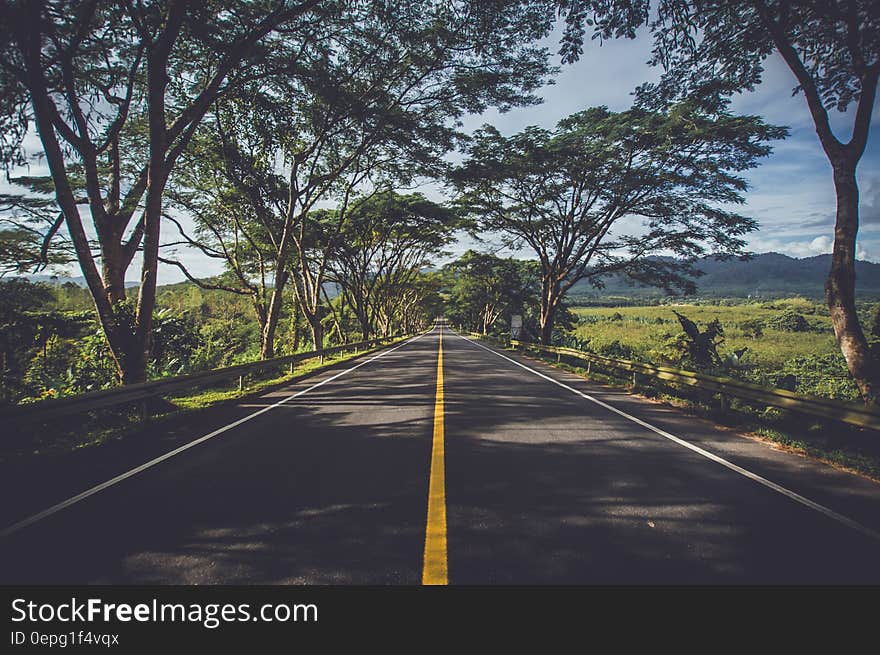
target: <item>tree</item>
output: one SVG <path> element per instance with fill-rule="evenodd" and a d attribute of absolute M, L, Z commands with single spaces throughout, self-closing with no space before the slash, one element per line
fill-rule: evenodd
<path fill-rule="evenodd" d="M 336 204 L 333 212 L 303 210 L 292 240 L 297 253 L 291 275 L 300 306 L 312 328 L 315 347 L 321 349 L 324 286 L 336 248 L 340 247 L 353 200 L 413 181 L 417 176 L 438 175 L 443 171 L 442 157 L 463 136 L 457 131 L 459 119 L 467 112 L 480 113 L 491 105 L 502 110 L 536 101 L 531 92 L 543 82 L 549 70 L 544 49 L 532 47 L 529 42 L 547 31 L 549 23 L 534 24 L 535 15 L 529 3 L 435 2 L 407 2 L 385 17 L 364 16 L 359 23 L 357 44 L 334 55 L 334 65 L 357 70 L 350 92 L 334 95 L 329 106 L 365 106 L 367 119 L 353 128 L 343 122 L 343 130 L 332 132 L 348 136 L 334 140 L 331 147 L 309 151 L 309 166 L 302 166 L 302 174 L 310 178 L 315 170 L 337 170 L 323 198 Z M 381 309 L 384 334 L 390 329 L 390 313 Z"/>
<path fill-rule="evenodd" d="M 459 259 L 443 267 L 449 279 L 449 284 L 446 315 L 453 322 L 486 335 L 499 319 L 503 318 L 508 326 L 512 314 L 523 315 L 528 306 L 538 304 L 541 277 L 536 262 L 497 257 L 491 254 L 468 250 Z"/>
<path fill-rule="evenodd" d="M 443 315 L 442 278 L 439 272 L 425 271 L 420 271 L 416 277 L 407 283 L 401 294 L 399 330 L 406 334 L 410 334 L 417 330 L 424 330 L 437 318 Z"/>
<path fill-rule="evenodd" d="M 0 279 L 0 403 L 15 403 L 28 392 L 23 379 L 29 361 L 40 349 L 45 353 L 45 346 L 50 337 L 59 333 L 65 334 L 82 319 L 82 315 L 68 316 L 58 312 L 47 312 L 43 309 L 55 299 L 52 289 L 45 284 L 35 283 L 23 278 Z"/>
<path fill-rule="evenodd" d="M 701 332 L 697 325 L 692 321 L 678 312 L 673 310 L 681 325 L 684 332 L 688 339 L 686 346 L 691 362 L 698 370 L 707 370 L 720 366 L 722 361 L 717 351 L 717 347 L 723 341 L 724 335 L 723 328 L 717 318 L 708 324 L 706 330 Z"/>
<path fill-rule="evenodd" d="M 449 243 L 458 224 L 458 217 L 453 211 L 430 201 L 420 194 L 402 195 L 390 191 L 377 194 L 356 203 L 350 212 L 331 262 L 329 279 L 341 289 L 357 319 L 363 340 L 368 340 L 375 334 L 380 316 L 390 316 L 394 306 L 404 309 L 408 306 L 403 297 L 418 277 L 422 268 L 428 265 L 430 256 L 436 254 Z M 416 294 L 410 300 L 417 303 L 420 299 Z"/>
<path fill-rule="evenodd" d="M 10 177 L 9 181 L 18 192 L 0 194 L 0 274 L 37 272 L 50 266 L 67 264 L 76 260 L 68 241 L 57 238 L 57 233 L 63 221 L 63 215 L 59 215 L 55 201 L 50 195 L 52 188 L 51 182 L 39 177 Z"/>
<path fill-rule="evenodd" d="M 756 227 L 754 220 L 720 208 L 724 204 L 739 204 L 748 184 L 736 173 L 756 165 L 756 161 L 770 152 L 767 140 L 784 136 L 784 129 L 766 125 L 759 117 L 730 115 L 722 103 L 712 107 L 696 102 L 683 102 L 662 113 L 638 109 L 617 113 L 600 106 L 566 117 L 551 131 L 532 126 L 508 138 L 489 125 L 478 131 L 468 149 L 468 158 L 451 176 L 463 204 L 484 230 L 502 233 L 506 245 L 515 248 L 525 244 L 538 255 L 542 283 L 540 325 L 542 343 L 550 343 L 556 314 L 567 290 L 583 278 L 600 287 L 602 277 L 617 272 L 638 281 L 667 289 L 692 290 L 693 261 L 710 250 L 719 257 L 743 254 L 743 235 Z M 642 219 L 639 228 L 621 222 L 628 218 Z M 659 254 L 674 254 L 678 259 L 652 257 Z"/>
<path fill-rule="evenodd" d="M 735 3 L 719 0 L 660 0 L 654 4 L 646 0 L 591 5 L 589 10 L 569 0 L 563 0 L 557 5 L 566 16 L 567 27 L 562 49 L 563 58 L 571 62 L 579 56 L 586 25 L 593 25 L 598 37 L 626 36 L 633 39 L 637 27 L 645 23 L 655 36 L 653 63 L 666 70 L 660 84 L 643 86 L 639 95 L 651 105 L 687 95 L 729 95 L 736 91 L 753 89 L 762 79 L 764 60 L 775 51 L 780 55 L 794 75 L 797 85 L 794 92 L 804 94 L 822 149 L 831 164 L 837 204 L 831 268 L 826 283 L 826 298 L 839 347 L 866 403 L 877 404 L 880 399 L 880 364 L 873 356 L 858 317 L 855 300 L 856 239 L 859 227 L 859 193 L 855 171 L 866 148 L 880 73 L 880 7 L 875 0 L 852 0 L 847 2 L 763 0 Z M 845 141 L 833 132 L 829 113 L 833 108 L 842 113 L 855 104 L 849 141 Z"/>
<path fill-rule="evenodd" d="M 351 200 L 440 168 L 442 155 L 452 148 L 458 136 L 455 121 L 467 111 L 481 111 L 491 105 L 503 108 L 534 101 L 530 93 L 547 75 L 546 53 L 522 40 L 523 20 L 515 3 L 506 7 L 504 15 L 474 2 L 446 3 L 412 2 L 378 9 L 370 3 L 352 3 L 340 20 L 327 24 L 306 50 L 294 43 L 271 54 L 272 65 L 286 70 L 285 75 L 242 86 L 239 93 L 215 104 L 216 109 L 203 124 L 207 153 L 192 152 L 193 164 L 176 177 L 185 190 L 175 195 L 181 208 L 195 216 L 200 229 L 195 239 L 183 234 L 184 243 L 201 248 L 207 255 L 225 260 L 238 282 L 226 290 L 251 296 L 264 331 L 262 355 L 271 356 L 282 294 L 289 280 L 311 328 L 316 348 L 321 348 L 324 313 L 328 310 L 324 288 L 335 248 L 341 244 Z"/>
<path fill-rule="evenodd" d="M 272 46 L 264 41 L 283 25 L 285 39 L 304 39 L 316 0 L 292 4 L 279 0 L 235 3 L 218 0 L 201 3 L 180 0 L 140 3 L 93 0 L 74 3 L 60 1 L 5 0 L 0 8 L 0 63 L 3 101 L 0 106 L 1 153 L 7 168 L 22 163 L 21 144 L 29 125 L 35 125 L 51 175 L 55 196 L 123 383 L 142 381 L 146 377 L 155 295 L 163 195 L 171 171 L 211 104 L 236 84 L 236 78 Z M 138 252 L 142 258 L 138 297 L 132 312 L 125 301 L 125 275 Z M 78 200 L 79 188 L 71 173 L 80 172 L 99 251 L 93 253 Z"/>
<path fill-rule="evenodd" d="M 274 357 L 274 335 L 280 316 L 286 277 L 285 263 L 290 251 L 290 235 L 295 217 L 286 182 L 276 169 L 276 157 L 281 149 L 278 130 L 272 122 L 276 115 L 276 106 L 267 107 L 253 95 L 250 103 L 240 100 L 218 102 L 182 156 L 183 165 L 170 182 L 170 205 L 194 220 L 195 230 L 190 235 L 178 218 L 168 212 L 165 217 L 177 227 L 179 240 L 163 243 L 165 249 L 182 245 L 198 249 L 206 256 L 223 262 L 227 274 L 218 279 L 202 280 L 194 276 L 180 259 L 160 255 L 160 261 L 177 266 L 191 282 L 204 289 L 220 290 L 249 297 L 260 328 L 260 354 L 263 359 Z"/>

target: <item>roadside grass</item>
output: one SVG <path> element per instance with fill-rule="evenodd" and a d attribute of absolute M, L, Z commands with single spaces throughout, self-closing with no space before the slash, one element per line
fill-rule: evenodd
<path fill-rule="evenodd" d="M 293 373 L 286 373 L 273 377 L 260 379 L 246 378 L 242 391 L 235 387 L 230 389 L 228 385 L 203 389 L 192 393 L 166 397 L 169 402 L 180 410 L 196 410 L 209 408 L 221 403 L 233 401 L 293 382 L 331 366 L 378 350 L 378 347 L 367 350 L 361 351 L 356 355 L 352 353 L 325 357 L 323 362 L 317 357 L 297 363 Z"/>
<path fill-rule="evenodd" d="M 282 387 L 315 374 L 329 367 L 371 354 L 405 339 L 400 338 L 383 345 L 360 351 L 325 356 L 323 362 L 317 357 L 297 362 L 293 371 L 258 378 L 246 377 L 240 390 L 237 378 L 226 384 L 197 389 L 191 392 L 166 396 L 148 403 L 149 418 L 144 419 L 142 407 L 126 407 L 93 412 L 74 425 L 68 417 L 64 426 L 57 421 L 51 424 L 35 423 L 31 429 L 0 441 L 0 466 L 16 458 L 57 455 L 139 437 L 182 419 L 196 420 L 201 413 L 212 408 Z"/>
<path fill-rule="evenodd" d="M 848 401 L 859 401 L 860 394 L 837 344 L 827 307 L 816 301 L 797 297 L 787 299 L 758 302 L 739 299 L 669 303 L 661 305 L 633 305 L 572 308 L 578 323 L 562 335 L 562 344 L 600 355 L 686 369 L 692 368 L 689 349 L 692 341 L 684 332 L 675 312 L 680 313 L 696 323 L 702 331 L 716 318 L 721 324 L 723 335 L 716 343 L 720 360 L 711 372 L 765 387 L 782 388 L 805 394 Z M 862 302 L 857 308 L 863 325 L 872 326 L 880 303 Z M 868 333 L 869 344 L 880 349 L 880 334 Z"/>
<path fill-rule="evenodd" d="M 797 356 L 835 355 L 839 353 L 830 318 L 821 306 L 804 299 L 787 299 L 773 302 L 727 305 L 690 304 L 686 303 L 655 306 L 602 307 L 589 308 L 581 307 L 571 309 L 582 321 L 570 334 L 582 339 L 589 339 L 592 347 L 600 349 L 616 342 L 631 349 L 648 362 L 663 347 L 665 342 L 682 331 L 674 312 L 678 311 L 702 327 L 717 318 L 724 329 L 723 351 L 730 352 L 748 347 L 748 360 L 758 368 L 779 369 L 788 361 Z M 782 315 L 787 310 L 793 310 L 805 316 L 811 326 L 811 331 L 795 333 L 763 326 L 759 336 L 755 335 L 754 324 L 767 322 Z"/>
<path fill-rule="evenodd" d="M 612 388 L 626 390 L 646 400 L 663 404 L 711 421 L 721 428 L 732 431 L 740 436 L 763 442 L 771 446 L 780 448 L 880 482 L 880 444 L 875 433 L 839 425 L 832 425 L 797 417 L 776 408 L 759 409 L 740 403 L 731 403 L 730 409 L 723 409 L 710 398 L 683 397 L 674 390 L 639 383 L 634 387 L 630 378 L 626 379 L 567 363 L 529 352 L 526 357 L 543 362 Z"/>

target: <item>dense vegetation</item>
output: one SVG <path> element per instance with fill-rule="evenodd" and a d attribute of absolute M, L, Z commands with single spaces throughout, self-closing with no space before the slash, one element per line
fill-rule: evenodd
<path fill-rule="evenodd" d="M 837 198 L 835 238 L 825 289 L 827 310 L 721 319 L 701 327 L 685 315 L 646 317 L 664 329 L 647 341 L 613 346 L 673 363 L 722 369 L 765 382 L 851 398 L 854 382 L 866 403 L 876 403 L 879 386 L 872 309 L 856 298 L 855 240 L 859 225 L 856 167 L 865 150 L 880 70 L 877 15 L 871 2 L 852 2 L 845 14 L 824 3 L 753 3 L 742 11 L 720 2 L 573 3 L 561 0 L 360 2 L 106 2 L 12 2 L 0 4 L 0 161 L 15 192 L 0 194 L 0 275 L 76 262 L 87 289 L 47 289 L 19 281 L 4 283 L 2 387 L 4 403 L 72 393 L 337 343 L 417 329 L 443 311 L 460 325 L 487 333 L 521 315 L 525 337 L 549 341 L 585 337 L 585 347 L 606 347 L 568 311 L 579 292 L 626 280 L 669 292 L 694 292 L 698 265 L 745 254 L 746 237 L 758 222 L 734 211 L 749 190 L 745 175 L 788 130 L 729 110 L 731 95 L 760 83 L 765 58 L 777 50 L 796 76 L 832 170 Z M 562 26 L 562 63 L 578 60 L 588 30 L 594 38 L 634 37 L 642 26 L 655 38 L 652 63 L 665 69 L 657 83 L 638 86 L 630 109 L 582 108 L 548 129 L 533 125 L 511 136 L 488 124 L 470 136 L 460 132 L 463 116 L 538 103 L 535 94 L 555 72 L 548 49 L 536 43 Z M 767 370 L 737 331 L 757 342 L 777 332 L 794 333 L 823 358 L 829 319 L 850 377 L 840 376 L 836 362 L 802 364 L 841 380 L 823 390 L 795 380 L 767 356 Z M 504 245 L 531 250 L 531 264 L 472 252 L 438 273 L 426 273 L 461 230 L 498 235 Z M 187 269 L 191 248 L 223 264 L 223 274 L 206 281 Z M 827 111 L 853 108 L 851 139 L 845 144 L 835 136 Z M 453 197 L 439 204 L 407 191 L 424 182 L 445 185 Z M 157 288 L 160 265 L 176 267 L 191 283 L 170 289 Z M 49 169 L 33 176 L 25 167 L 39 157 Z M 31 135 L 41 142 L 37 155 L 26 143 Z"/>
<path fill-rule="evenodd" d="M 859 395 L 836 343 L 827 308 L 820 302 L 801 297 L 774 300 L 714 299 L 665 299 L 648 304 L 633 298 L 605 296 L 597 306 L 562 306 L 552 340 L 602 355 L 689 368 L 708 368 L 692 358 L 689 340 L 677 312 L 703 330 L 715 320 L 723 332 L 716 340 L 719 359 L 708 369 L 760 384 L 839 399 L 856 399 Z M 88 291 L 70 282 L 54 285 L 13 278 L 0 281 L 0 343 L 3 373 L 0 383 L 3 404 L 74 394 L 116 385 L 115 365 L 98 324 Z M 413 330 L 425 327 L 436 316 L 445 315 L 455 326 L 485 334 L 509 336 L 512 316 L 522 316 L 522 340 L 537 340 L 540 335 L 540 271 L 536 262 L 469 251 L 435 272 L 418 272 L 407 287 L 419 299 L 409 323 L 394 322 L 396 328 Z M 251 297 L 185 282 L 158 287 L 153 350 L 149 366 L 150 379 L 258 360 L 261 354 L 261 326 L 256 319 Z M 384 332 L 377 322 L 382 315 L 368 310 L 367 323 L 345 291 L 331 284 L 327 286 L 327 308 L 322 320 L 326 346 L 355 341 Z M 279 356 L 315 348 L 314 333 L 291 293 L 287 295 L 278 325 L 276 351 Z M 860 304 L 861 321 L 870 328 L 872 347 L 880 349 L 880 302 Z M 401 288 L 387 295 L 395 306 L 401 306 Z M 381 279 L 368 279 L 369 283 L 381 287 Z"/>
<path fill-rule="evenodd" d="M 81 393 L 118 385 L 115 364 L 99 325 L 88 290 L 69 282 L 59 285 L 30 282 L 22 278 L 0 279 L 0 402 L 10 404 Z M 148 370 L 151 379 L 220 367 L 260 359 L 261 330 L 248 297 L 217 290 L 205 290 L 190 282 L 158 287 L 153 344 Z M 328 290 L 330 299 L 323 320 L 326 345 L 355 342 L 362 339 L 360 322 L 344 296 Z M 315 349 L 310 327 L 302 314 L 297 312 L 291 294 L 284 305 L 279 323 L 276 353 L 283 355 Z M 422 283 L 421 276 L 411 287 L 425 306 L 430 308 L 432 287 Z M 417 311 L 409 315 L 408 330 L 423 327 L 435 315 Z M 403 330 L 403 324 L 393 315 L 390 330 Z"/>
<path fill-rule="evenodd" d="M 712 301 L 641 306 L 576 308 L 577 327 L 558 337 L 560 341 L 581 349 L 608 356 L 669 365 L 689 369 L 707 368 L 694 361 L 688 347 L 691 341 L 685 333 L 675 311 L 687 317 L 703 330 L 716 319 L 723 332 L 716 341 L 719 360 L 708 370 L 762 385 L 833 398 L 855 400 L 860 396 L 837 345 L 827 308 L 822 304 L 801 297 L 760 302 L 732 301 Z M 869 326 L 880 318 L 880 303 L 865 303 L 859 307 L 864 323 Z M 880 348 L 880 332 L 871 336 L 875 348 Z"/>

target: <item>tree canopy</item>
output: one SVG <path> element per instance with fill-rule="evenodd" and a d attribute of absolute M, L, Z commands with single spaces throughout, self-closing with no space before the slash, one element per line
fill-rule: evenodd
<path fill-rule="evenodd" d="M 500 325 L 502 330 L 509 328 L 512 316 L 530 314 L 533 306 L 537 306 L 541 288 L 539 268 L 534 261 L 500 257 L 490 254 L 469 250 L 459 258 L 444 267 L 443 272 L 447 279 L 447 307 L 445 315 L 454 324 L 486 334 Z"/>
<path fill-rule="evenodd" d="M 875 0 L 853 0 L 846 2 L 771 0 L 729 2 L 722 0 L 633 0 L 609 3 L 582 3 L 571 0 L 550 3 L 566 18 L 560 53 L 565 61 L 575 61 L 581 54 L 587 28 L 593 30 L 593 38 L 636 37 L 637 28 L 646 26 L 654 38 L 652 64 L 662 66 L 664 73 L 659 84 L 645 84 L 637 91 L 641 105 L 656 109 L 682 97 L 723 98 L 740 91 L 753 89 L 761 82 L 766 59 L 775 51 L 793 73 L 794 93 L 804 95 L 820 143 L 832 168 L 837 204 L 831 267 L 826 284 L 826 297 L 840 349 L 867 403 L 877 404 L 880 397 L 880 366 L 871 352 L 856 310 L 855 291 L 856 240 L 859 228 L 859 192 L 855 171 L 867 145 L 880 72 L 880 6 Z M 835 135 L 829 113 L 833 110 L 844 112 L 854 105 L 849 134 Z"/>
<path fill-rule="evenodd" d="M 7 169 L 27 162 L 22 144 L 29 130 L 36 128 L 51 175 L 55 197 L 123 382 L 143 381 L 148 363 L 166 185 L 209 110 L 215 103 L 250 87 L 271 98 L 292 81 L 307 96 L 320 88 L 327 105 L 350 110 L 353 99 L 372 110 L 369 116 L 355 115 L 361 128 L 377 116 L 388 116 L 415 141 L 437 143 L 442 151 L 451 146 L 458 116 L 490 106 L 505 108 L 533 101 L 532 91 L 542 84 L 549 70 L 545 50 L 530 44 L 550 28 L 547 19 L 537 22 L 530 3 L 489 4 L 465 0 L 448 3 L 341 0 L 337 2 L 266 0 L 249 2 L 166 0 L 143 3 L 121 3 L 102 0 L 77 2 L 5 0 L 0 21 L 0 154 Z M 336 141 L 343 151 L 326 148 L 320 161 L 337 169 L 362 142 Z M 133 312 L 127 308 L 125 278 L 136 257 L 141 259 L 138 293 Z M 365 130 L 367 144 L 390 142 L 387 128 Z M 289 142 L 296 143 L 298 124 L 289 125 Z M 87 218 L 93 223 L 94 241 L 85 225 Z M 334 84 L 341 69 L 347 83 Z"/>
<path fill-rule="evenodd" d="M 541 325 L 543 341 L 550 341 L 555 311 L 567 290 L 585 277 L 599 286 L 603 276 L 618 272 L 640 281 L 669 289 L 691 289 L 692 261 L 705 254 L 742 255 L 745 246 L 744 235 L 757 227 L 755 221 L 725 208 L 742 203 L 747 184 L 740 174 L 770 152 L 768 141 L 785 136 L 785 129 L 768 125 L 756 116 L 734 116 L 721 107 L 710 113 L 698 102 L 682 102 L 661 113 L 637 108 L 615 113 L 602 106 L 577 113 L 560 121 L 554 130 L 531 127 L 508 138 L 489 125 L 477 132 L 467 150 L 468 158 L 453 174 L 451 180 L 460 193 L 459 201 L 479 223 L 480 229 L 504 235 L 508 246 L 527 245 L 539 258 L 542 276 Z M 620 229 L 624 218 L 640 219 L 641 225 Z M 674 254 L 678 259 L 657 259 L 657 254 Z"/>

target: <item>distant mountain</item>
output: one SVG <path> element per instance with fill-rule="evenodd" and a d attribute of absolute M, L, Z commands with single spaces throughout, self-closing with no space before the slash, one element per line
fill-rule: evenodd
<path fill-rule="evenodd" d="M 87 287 L 84 276 L 77 276 L 75 277 L 58 275 L 32 274 L 24 276 L 29 280 L 33 282 L 40 282 L 51 285 L 56 285 L 73 284 L 83 288 Z M 157 285 L 159 288 L 165 290 L 177 290 L 182 289 L 193 284 L 193 283 L 187 280 L 177 282 Z M 328 294 L 331 298 L 335 297 L 339 292 L 335 284 L 331 282 L 325 282 L 324 287 Z M 135 281 L 126 281 L 125 288 L 134 288 L 139 286 L 139 283 Z M 203 280 L 211 281 L 215 278 L 202 278 Z"/>
<path fill-rule="evenodd" d="M 41 282 L 54 285 L 63 285 L 67 283 L 71 283 L 81 287 L 87 287 L 84 276 L 69 277 L 71 276 L 61 276 L 41 274 L 25 275 L 25 277 L 33 282 Z M 125 281 L 126 288 L 138 287 L 139 283 L 135 281 Z"/>
<path fill-rule="evenodd" d="M 698 296 L 713 297 L 753 297 L 774 298 L 798 295 L 814 298 L 824 298 L 824 284 L 831 265 L 831 255 L 822 255 L 800 259 L 772 252 L 755 255 L 751 260 L 719 260 L 711 257 L 700 260 L 696 266 L 705 274 L 695 279 Z M 655 297 L 664 295 L 663 291 L 655 288 L 635 286 L 620 276 L 611 276 L 606 281 L 606 289 L 596 290 L 588 282 L 581 282 L 574 286 L 570 292 L 572 299 L 580 298 L 587 299 L 608 296 Z M 856 280 L 857 294 L 860 299 L 871 299 L 880 298 L 880 264 L 858 261 L 856 265 Z"/>
<path fill-rule="evenodd" d="M 741 297 L 776 298 L 797 295 L 813 298 L 823 298 L 825 280 L 830 269 L 831 255 L 822 255 L 800 259 L 773 252 L 755 255 L 751 260 L 719 260 L 709 257 L 699 261 L 696 266 L 705 273 L 696 279 L 698 297 Z M 660 289 L 634 285 L 621 276 L 609 276 L 604 289 L 598 290 L 585 281 L 576 284 L 568 294 L 573 301 L 588 301 L 610 296 L 623 296 L 637 298 L 661 297 L 665 293 Z M 857 298 L 865 300 L 880 299 L 880 264 L 862 261 L 857 261 L 856 266 Z M 85 287 L 84 277 L 29 275 L 28 279 L 59 285 L 69 283 Z M 327 289 L 331 297 L 336 295 L 335 286 L 329 283 Z M 126 287 L 138 287 L 138 282 L 128 281 Z M 166 286 L 187 286 L 190 282 L 182 282 Z"/>

